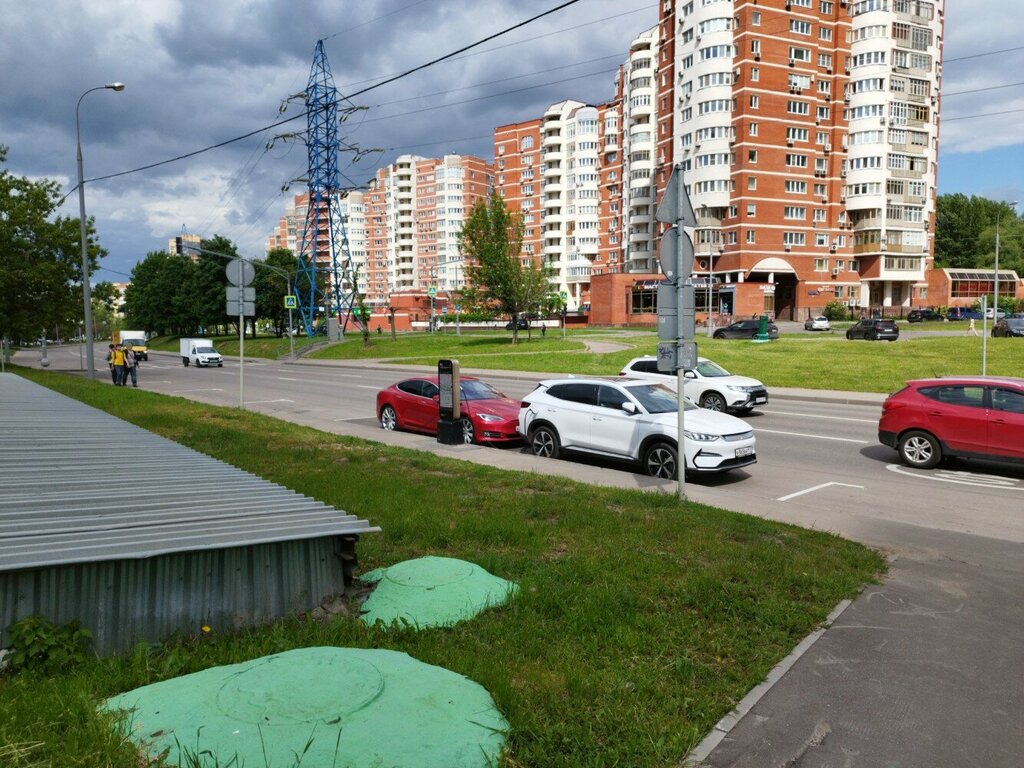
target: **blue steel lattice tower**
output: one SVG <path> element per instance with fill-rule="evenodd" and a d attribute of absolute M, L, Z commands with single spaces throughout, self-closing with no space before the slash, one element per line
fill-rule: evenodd
<path fill-rule="evenodd" d="M 343 332 L 352 308 L 356 289 L 344 221 L 339 209 L 339 156 L 337 93 L 322 41 L 318 39 L 306 91 L 308 174 L 308 204 L 302 240 L 299 248 L 296 287 L 299 298 L 298 304 L 307 335 L 314 335 L 319 306 L 323 306 L 328 314 L 336 317 Z"/>

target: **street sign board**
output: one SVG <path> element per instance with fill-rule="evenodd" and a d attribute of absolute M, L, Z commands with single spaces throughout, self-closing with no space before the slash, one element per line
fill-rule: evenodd
<path fill-rule="evenodd" d="M 673 169 L 663 195 L 662 200 L 656 211 L 656 221 L 665 223 L 677 224 L 677 215 L 681 215 L 680 221 L 682 226 L 697 227 L 697 221 L 688 195 L 683 186 L 681 168 L 677 165 Z M 678 210 L 681 204 L 682 211 Z"/>
<path fill-rule="evenodd" d="M 437 290 L 435 286 L 430 286 L 428 289 L 428 296 L 432 298 L 437 296 Z"/>
<path fill-rule="evenodd" d="M 442 316 L 447 314 L 447 306 L 442 306 L 441 311 Z"/>
<path fill-rule="evenodd" d="M 284 298 L 284 308 L 289 309 L 294 309 L 298 308 L 298 303 L 296 295 L 286 295 Z"/>
<path fill-rule="evenodd" d="M 675 373 L 678 367 L 677 360 L 678 346 L 675 342 L 659 342 L 657 346 L 657 367 L 659 372 L 670 373 Z"/>
<path fill-rule="evenodd" d="M 235 302 L 227 301 L 225 314 L 236 317 L 240 315 L 247 316 L 256 316 L 255 303 L 248 301 L 241 302 L 241 311 L 239 311 L 240 307 L 239 302 Z"/>
<path fill-rule="evenodd" d="M 698 353 L 697 342 L 693 341 L 684 341 L 679 344 L 678 357 L 678 366 L 686 370 L 693 370 L 697 367 Z"/>
<path fill-rule="evenodd" d="M 568 292 L 564 290 L 560 292 L 560 298 L 563 303 L 567 301 L 568 297 Z"/>
<path fill-rule="evenodd" d="M 678 316 L 679 312 L 677 287 L 669 283 L 663 283 L 658 286 L 657 302 L 658 316 L 658 339 L 665 341 L 672 341 L 679 338 Z M 682 339 L 693 339 L 695 331 L 695 318 L 694 314 L 695 290 L 692 285 L 686 285 L 682 287 L 683 297 L 683 334 Z"/>
<path fill-rule="evenodd" d="M 255 301 L 255 288 L 251 286 L 245 286 L 241 287 L 233 286 L 226 286 L 226 299 L 230 305 L 233 301 L 236 305 L 240 299 L 247 302 L 251 302 Z"/>
<path fill-rule="evenodd" d="M 229 283 L 236 286 L 240 286 L 249 285 L 253 280 L 255 276 L 255 268 L 251 262 L 239 258 L 235 258 L 228 262 L 225 269 L 226 275 Z"/>
<path fill-rule="evenodd" d="M 666 231 L 662 236 L 659 247 L 659 259 L 661 270 L 670 280 L 685 279 L 692 273 L 694 257 L 694 250 L 692 241 L 686 232 L 680 233 L 678 229 L 673 228 Z M 679 242 L 681 238 L 681 249 Z"/>

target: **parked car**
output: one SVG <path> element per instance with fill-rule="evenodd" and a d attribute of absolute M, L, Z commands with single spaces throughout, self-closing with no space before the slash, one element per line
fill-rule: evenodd
<path fill-rule="evenodd" d="M 907 322 L 912 323 L 930 321 L 940 321 L 944 319 L 943 315 L 931 309 L 914 309 L 909 312 L 906 318 Z"/>
<path fill-rule="evenodd" d="M 999 309 L 1001 310 L 996 311 L 995 307 L 987 307 L 984 314 L 986 319 L 1002 319 L 1006 317 L 1006 311 Z"/>
<path fill-rule="evenodd" d="M 976 458 L 1024 463 L 1024 378 L 965 376 L 908 381 L 904 388 L 893 394 L 885 401 L 878 427 L 878 441 L 897 450 L 902 461 L 909 466 L 924 469 L 932 468 L 948 457 Z"/>
<path fill-rule="evenodd" d="M 1009 317 L 998 321 L 993 327 L 991 333 L 993 337 L 1024 337 L 1024 314 L 1014 314 Z"/>
<path fill-rule="evenodd" d="M 946 314 L 947 319 L 952 321 L 961 320 L 973 319 L 977 320 L 981 319 L 981 312 L 965 307 L 949 307 Z"/>
<path fill-rule="evenodd" d="M 514 321 L 510 321 L 505 325 L 505 330 L 512 330 L 515 328 L 519 330 L 527 330 L 530 326 L 529 320 L 525 317 L 519 317 Z"/>
<path fill-rule="evenodd" d="M 749 319 L 737 321 L 723 328 L 716 330 L 712 336 L 716 339 L 751 339 L 759 333 L 760 329 L 760 319 Z M 778 327 L 770 320 L 767 324 L 767 332 L 769 339 L 777 339 L 779 335 Z"/>
<path fill-rule="evenodd" d="M 664 385 L 644 380 L 621 380 L 570 378 L 543 380 L 522 402 L 517 426 L 533 454 L 556 459 L 566 450 L 636 463 L 645 474 L 660 478 L 676 478 L 678 469 L 678 409 L 680 404 L 675 394 Z M 685 414 L 684 453 L 685 471 L 703 473 L 723 472 L 756 463 L 756 443 L 752 429 L 745 421 L 727 414 L 703 409 L 684 399 Z"/>
<path fill-rule="evenodd" d="M 756 379 L 732 374 L 707 358 L 698 357 L 696 369 L 684 371 L 684 393 L 686 397 L 704 408 L 717 411 L 733 410 L 748 413 L 757 405 L 768 404 L 768 393 L 765 385 Z M 632 359 L 620 372 L 620 376 L 646 379 L 663 383 L 675 392 L 678 387 L 677 374 L 658 371 L 656 356 L 645 356 Z"/>
<path fill-rule="evenodd" d="M 811 318 L 808 318 L 804 323 L 804 329 L 810 331 L 831 331 L 831 324 L 828 318 L 822 315 Z"/>
<path fill-rule="evenodd" d="M 896 341 L 899 336 L 899 330 L 895 321 L 890 319 L 874 318 L 864 318 L 846 331 L 846 339 L 853 339 Z"/>
<path fill-rule="evenodd" d="M 471 377 L 460 377 L 460 419 L 465 443 L 507 443 L 521 440 L 516 430 L 519 411 L 519 401 L 508 398 L 484 381 Z M 377 393 L 376 412 L 382 428 L 389 431 L 398 429 L 435 434 L 440 416 L 440 393 L 438 377 L 434 375 L 405 379 Z"/>

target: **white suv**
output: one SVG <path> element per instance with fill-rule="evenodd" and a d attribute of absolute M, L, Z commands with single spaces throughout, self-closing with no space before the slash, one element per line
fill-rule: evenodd
<path fill-rule="evenodd" d="M 768 393 L 765 385 L 756 379 L 732 374 L 707 358 L 700 357 L 695 369 L 685 371 L 685 396 L 704 408 L 717 411 L 733 410 L 746 414 L 756 406 L 768 404 Z M 676 392 L 678 383 L 676 374 L 660 372 L 657 368 L 657 358 L 652 355 L 632 359 L 620 372 L 620 376 L 646 379 L 663 383 Z"/>
<path fill-rule="evenodd" d="M 537 456 L 558 458 L 563 449 L 636 462 L 647 475 L 663 478 L 676 478 L 678 457 L 678 400 L 674 392 L 660 384 L 645 380 L 569 378 L 541 381 L 535 390 L 522 400 L 517 429 L 524 436 L 531 451 Z M 756 444 L 752 428 L 739 418 L 699 408 L 686 400 L 684 450 L 686 471 L 705 473 L 721 472 L 756 463 Z"/>

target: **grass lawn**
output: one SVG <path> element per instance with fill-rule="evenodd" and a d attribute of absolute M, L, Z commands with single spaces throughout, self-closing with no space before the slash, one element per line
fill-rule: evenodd
<path fill-rule="evenodd" d="M 981 340 L 977 337 L 926 337 L 890 342 L 849 341 L 841 336 L 786 336 L 770 343 L 758 344 L 740 340 L 697 339 L 699 354 L 713 360 L 732 372 L 757 378 L 769 386 L 843 390 L 886 393 L 898 390 L 907 379 L 968 373 L 976 374 L 981 372 Z M 635 347 L 614 353 L 577 355 L 549 354 L 521 356 L 514 354 L 478 356 L 465 347 L 451 347 L 439 356 L 458 357 L 462 368 L 482 368 L 590 375 L 616 375 L 631 358 L 644 354 L 655 354 L 657 342 L 653 334 L 647 337 L 606 337 Z M 989 338 L 987 372 L 993 375 L 1024 376 L 1024 344 L 1013 338 Z M 425 356 L 400 361 L 404 363 L 436 364 L 436 357 Z"/>
<path fill-rule="evenodd" d="M 313 644 L 388 648 L 464 674 L 486 687 L 512 725 L 507 766 L 672 766 L 844 597 L 851 597 L 885 567 L 880 556 L 862 546 L 828 535 L 689 503 L 683 509 L 674 495 L 592 487 L 560 478 L 513 472 L 325 433 L 237 409 L 217 408 L 139 390 L 122 391 L 62 374 L 17 369 L 20 374 L 146 428 L 378 524 L 384 532 L 365 536 L 359 544 L 360 572 L 427 554 L 464 558 L 521 585 L 514 602 L 454 628 L 422 631 L 368 629 L 350 615 L 323 625 L 297 618 L 240 634 L 214 631 L 195 640 L 140 648 L 127 657 L 92 661 L 68 675 L 0 677 L 0 758 L 5 768 L 48 766 L 139 768 L 132 748 L 114 736 L 93 708 L 100 699 L 127 689 L 212 666 Z"/>

